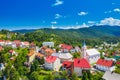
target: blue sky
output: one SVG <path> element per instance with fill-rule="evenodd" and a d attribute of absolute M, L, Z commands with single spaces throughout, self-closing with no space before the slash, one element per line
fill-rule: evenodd
<path fill-rule="evenodd" d="M 51 28 L 49 27 L 56 28 L 58 27 L 63 28 L 75 28 L 86 27 L 92 25 L 114 25 L 120 25 L 120 1 L 118 0 L 0 0 L 0 29 L 27 29 L 38 28 L 42 28 L 46 27 Z"/>

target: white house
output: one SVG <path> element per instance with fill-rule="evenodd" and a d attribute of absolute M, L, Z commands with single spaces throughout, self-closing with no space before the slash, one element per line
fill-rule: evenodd
<path fill-rule="evenodd" d="M 97 51 L 99 50 L 92 48 L 94 49 L 90 49 L 86 50 L 87 56 L 88 54 L 88 60 L 90 64 L 97 62 L 97 61 L 100 57 L 100 52 Z"/>
<path fill-rule="evenodd" d="M 30 43 L 28 42 L 21 42 L 21 43 L 20 47 L 25 48 L 25 47 L 29 47 Z"/>
<path fill-rule="evenodd" d="M 4 70 L 5 68 L 4 64 L 2 63 L 0 63 L 0 70 Z"/>
<path fill-rule="evenodd" d="M 99 59 L 96 64 L 96 68 L 103 71 L 112 71 L 116 68 L 113 66 L 114 62 L 115 61 L 111 60 Z"/>
<path fill-rule="evenodd" d="M 58 71 L 60 67 L 60 59 L 54 56 L 49 56 L 45 58 L 45 68 L 48 69 Z"/>
<path fill-rule="evenodd" d="M 18 54 L 13 50 L 9 50 L 10 55 L 13 56 L 13 55 L 17 56 Z"/>
<path fill-rule="evenodd" d="M 97 61 L 100 57 L 100 52 L 96 49 L 95 48 L 91 49 L 87 49 L 85 42 L 82 48 L 82 52 L 81 50 L 82 54 L 82 57 L 86 59 L 87 59 L 90 64 L 94 63 L 98 62 Z"/>
<path fill-rule="evenodd" d="M 61 61 L 61 62 L 66 61 L 71 61 L 73 57 L 70 53 L 53 53 L 52 56 L 54 56 L 58 57 Z"/>
<path fill-rule="evenodd" d="M 54 47 L 54 42 L 43 42 L 42 44 L 43 46 Z"/>
<path fill-rule="evenodd" d="M 74 59 L 74 71 L 78 76 L 82 76 L 82 71 L 85 70 L 89 70 L 91 67 L 89 63 L 86 59 L 82 58 L 80 59 Z"/>
<path fill-rule="evenodd" d="M 0 45 L 3 46 L 4 46 L 5 42 L 4 40 L 0 40 Z"/>

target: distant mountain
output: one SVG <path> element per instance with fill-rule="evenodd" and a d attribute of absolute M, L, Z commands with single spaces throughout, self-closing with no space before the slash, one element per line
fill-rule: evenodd
<path fill-rule="evenodd" d="M 32 32 L 38 29 L 21 29 L 19 30 L 14 30 L 11 32 L 18 32 L 23 33 Z"/>
<path fill-rule="evenodd" d="M 35 34 L 36 33 L 40 33 L 40 34 L 44 33 L 49 34 L 53 34 L 63 37 L 67 37 L 82 38 L 93 38 L 108 37 L 120 37 L 120 26 L 111 26 L 105 25 L 103 26 L 93 26 L 86 28 L 72 29 L 57 29 L 59 28 L 55 29 L 48 29 L 50 28 L 46 29 L 48 28 L 42 29 L 35 29 L 37 30 L 33 29 L 27 30 L 26 29 L 22 30 L 17 30 L 12 32 L 17 32 L 24 33 L 31 32 L 31 34 L 34 33 Z"/>

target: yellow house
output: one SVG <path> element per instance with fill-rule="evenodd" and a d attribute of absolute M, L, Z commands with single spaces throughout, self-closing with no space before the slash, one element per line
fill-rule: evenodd
<path fill-rule="evenodd" d="M 27 56 L 28 62 L 29 63 L 33 62 L 33 61 L 35 58 L 35 52 L 32 48 Z"/>

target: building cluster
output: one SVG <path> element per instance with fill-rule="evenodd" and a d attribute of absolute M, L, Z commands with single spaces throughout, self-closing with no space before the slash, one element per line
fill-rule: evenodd
<path fill-rule="evenodd" d="M 84 44 L 83 42 L 82 48 L 77 47 L 73 47 L 70 45 L 64 44 L 60 44 L 60 45 L 56 47 L 60 49 L 57 51 L 54 47 L 54 42 L 43 42 L 42 46 L 40 48 L 38 47 L 33 43 L 30 44 L 29 42 L 22 42 L 18 40 L 12 41 L 4 40 L 0 40 L 0 50 L 4 49 L 1 47 L 4 46 L 10 46 L 14 48 L 19 47 L 26 48 L 24 47 L 29 47 L 29 52 L 26 56 L 27 60 L 27 62 L 23 63 L 27 66 L 30 67 L 31 63 L 33 62 L 35 58 L 40 59 L 44 59 L 45 63 L 44 61 L 44 68 L 47 69 L 56 71 L 63 70 L 67 70 L 68 72 L 68 74 L 72 74 L 74 72 L 79 76 L 83 76 L 82 71 L 87 70 L 92 70 L 92 68 L 94 68 L 98 70 L 105 71 L 110 71 L 112 72 L 115 68 L 115 60 L 111 59 L 101 59 L 100 56 L 101 53 L 96 49 L 95 48 L 89 49 L 87 47 L 84 41 Z M 73 58 L 73 55 L 71 54 L 76 54 L 75 52 L 79 53 L 81 56 L 81 58 Z M 9 51 L 10 55 L 16 55 L 17 57 L 17 53 L 13 50 L 11 50 Z M 4 69 L 3 65 L 1 64 L 0 68 L 1 70 Z M 105 75 L 104 78 L 106 77 Z"/>
<path fill-rule="evenodd" d="M 100 53 L 97 49 L 93 48 L 91 49 L 87 49 L 87 47 L 84 41 L 82 48 L 81 49 L 78 47 L 73 48 L 71 45 L 64 44 L 60 44 L 58 47 L 60 48 L 59 51 L 56 51 L 56 49 L 54 49 L 54 43 L 52 42 L 43 42 L 43 44 L 38 50 L 30 51 L 31 52 L 27 55 L 28 57 L 28 62 L 29 64 L 32 63 L 35 58 L 39 58 L 40 59 L 44 58 L 45 62 L 44 64 L 44 68 L 47 69 L 51 70 L 58 71 L 61 69 L 62 70 L 67 70 L 69 74 L 73 73 L 74 72 L 79 76 L 83 75 L 82 74 L 82 71 L 85 70 L 92 70 L 93 66 L 94 63 L 95 69 L 103 71 L 113 71 L 115 68 L 115 61 L 112 59 L 101 59 L 100 57 Z M 75 54 L 75 52 L 80 52 L 81 58 L 73 58 L 72 54 Z"/>
<path fill-rule="evenodd" d="M 13 48 L 22 47 L 22 48 L 29 47 L 30 43 L 27 41 L 21 42 L 23 41 L 17 40 L 12 41 L 8 40 L 0 40 L 0 44 L 1 48 L 3 46 L 9 46 Z"/>

